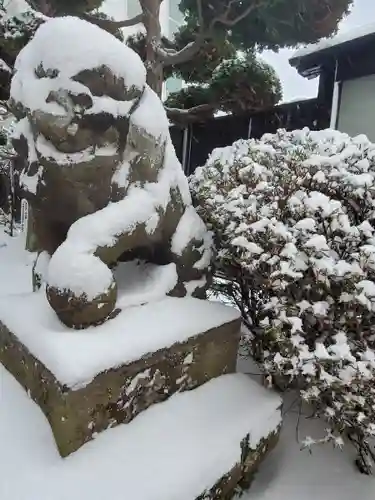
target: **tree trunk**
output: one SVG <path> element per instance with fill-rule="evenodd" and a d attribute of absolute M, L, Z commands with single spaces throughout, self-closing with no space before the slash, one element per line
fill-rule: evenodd
<path fill-rule="evenodd" d="M 163 0 L 140 0 L 144 18 L 143 22 L 146 30 L 146 58 L 147 80 L 148 84 L 161 99 L 163 86 L 163 64 L 159 57 L 154 49 L 155 44 L 160 44 L 161 40 L 161 28 L 159 16 L 160 16 L 160 6 Z"/>

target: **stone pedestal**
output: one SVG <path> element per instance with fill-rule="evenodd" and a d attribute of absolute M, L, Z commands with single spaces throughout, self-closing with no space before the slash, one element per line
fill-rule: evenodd
<path fill-rule="evenodd" d="M 9 297 L 0 302 L 0 361 L 27 391 L 45 414 L 51 426 L 60 454 L 66 456 L 77 450 L 99 432 L 122 423 L 127 423 L 147 408 L 168 398 L 177 392 L 193 389 L 218 376 L 235 371 L 240 331 L 240 320 L 237 311 L 219 304 L 190 298 L 169 298 L 142 306 L 132 307 L 124 310 L 114 319 L 100 326 L 80 332 L 70 330 L 61 325 L 47 305 L 44 292 L 21 297 Z"/>
<path fill-rule="evenodd" d="M 0 375 L 2 382 L 2 400 L 4 404 L 0 405 L 0 424 L 4 430 L 0 451 L 1 475 L 0 492 L 1 500 L 52 500 L 69 500 L 79 498 L 83 500 L 121 500 L 125 498 L 143 500 L 229 500 L 249 486 L 262 462 L 276 444 L 281 425 L 280 398 L 245 375 L 232 373 L 218 377 L 193 390 L 175 394 L 166 401 L 152 406 L 128 424 L 105 431 L 63 461 L 56 452 L 55 444 L 42 413 L 21 393 L 22 390 L 0 365 Z M 11 402 L 16 404 L 17 413 Z"/>

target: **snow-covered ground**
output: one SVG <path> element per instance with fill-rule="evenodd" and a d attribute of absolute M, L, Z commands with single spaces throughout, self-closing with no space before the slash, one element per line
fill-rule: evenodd
<path fill-rule="evenodd" d="M 250 491 L 242 500 L 354 500 L 358 499 L 365 500 L 375 499 L 375 478 L 361 475 L 354 467 L 354 456 L 348 447 L 342 451 L 335 449 L 330 445 L 313 448 L 312 454 L 305 450 L 301 451 L 301 445 L 297 441 L 297 432 L 301 442 L 308 435 L 316 438 L 324 436 L 324 427 L 322 423 L 301 417 L 298 426 L 298 408 L 285 417 L 280 443 L 274 452 L 261 468 Z"/>
<path fill-rule="evenodd" d="M 244 496 L 244 500 L 332 500 L 373 500 L 375 496 L 375 478 L 361 476 L 353 466 L 353 456 L 349 448 L 340 451 L 328 445 L 313 449 L 311 456 L 307 451 L 300 451 L 301 446 L 297 441 L 297 427 L 300 441 L 307 435 L 317 437 L 324 434 L 324 424 L 302 417 L 298 420 L 298 409 L 294 409 L 287 414 L 279 446 L 262 467 L 250 492 Z M 58 458 L 57 452 L 53 451 L 50 432 L 46 421 L 40 410 L 29 400 L 27 395 L 4 369 L 0 367 L 0 405 L 14 405 L 14 417 L 11 423 L 15 442 L 8 439 L 8 430 L 5 426 L 6 422 L 0 423 L 0 449 L 4 450 L 7 440 L 10 446 L 2 456 L 11 458 L 23 448 L 23 441 L 29 454 L 30 466 L 28 475 L 31 482 L 34 463 L 40 466 L 43 460 L 48 460 L 45 464 L 46 476 L 41 484 L 42 489 L 51 492 L 56 490 L 56 497 L 48 495 L 40 496 L 49 500 L 57 500 L 64 497 L 59 491 L 61 484 L 50 484 L 56 476 L 54 472 Z M 0 296 L 10 294 L 31 291 L 31 275 L 32 257 L 23 250 L 23 237 L 9 238 L 0 228 Z M 8 495 L 0 500 L 18 500 L 21 487 L 23 471 L 19 471 L 19 476 L 7 482 L 10 489 Z M 111 498 L 111 488 L 117 494 L 120 487 L 126 496 L 126 485 L 119 476 L 117 484 L 106 483 L 105 497 Z M 77 488 L 75 492 L 78 496 L 82 478 L 78 474 L 80 460 L 77 455 Z M 50 452 L 45 456 L 40 456 L 39 445 L 47 446 Z M 95 471 L 95 461 L 93 456 L 91 473 L 93 480 L 101 471 Z M 246 362 L 240 361 L 240 369 L 246 371 L 252 370 Z M 37 500 L 34 496 L 22 497 L 31 500 Z M 14 490 L 10 487 L 13 483 L 18 487 Z M 145 480 L 150 475 L 145 470 Z M 130 500 L 139 500 L 137 495 Z M 117 457 L 112 457 L 116 464 Z M 288 401 L 284 406 L 288 409 Z M 91 494 L 86 498 L 93 498 Z"/>

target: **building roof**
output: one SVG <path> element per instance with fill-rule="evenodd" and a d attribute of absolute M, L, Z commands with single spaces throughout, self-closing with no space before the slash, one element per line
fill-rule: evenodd
<path fill-rule="evenodd" d="M 310 44 L 297 50 L 289 60 L 290 64 L 296 68 L 302 76 L 309 78 L 315 77 L 319 74 L 322 63 L 328 59 L 334 59 L 344 52 L 355 51 L 370 43 L 375 43 L 375 22 L 371 23 L 343 33 L 340 33 L 330 38 L 321 39 L 317 44 Z"/>

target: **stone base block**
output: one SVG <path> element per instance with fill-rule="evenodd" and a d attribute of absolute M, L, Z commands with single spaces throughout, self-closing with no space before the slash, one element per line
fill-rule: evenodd
<path fill-rule="evenodd" d="M 77 498 L 81 500 L 122 500 L 126 498 L 140 500 L 229 500 L 242 489 L 247 489 L 261 464 L 277 442 L 281 424 L 280 397 L 265 389 L 245 375 L 231 374 L 218 377 L 195 389 L 174 395 L 165 402 L 152 406 L 128 424 L 105 431 L 63 461 L 56 452 L 55 445 L 43 415 L 23 396 L 19 387 L 0 367 L 4 404 L 0 406 L 0 427 L 6 430 L 0 448 L 1 478 L 0 489 L 2 500 L 52 500 L 69 500 Z M 15 414 L 11 404 L 12 400 L 19 410 Z"/>
<path fill-rule="evenodd" d="M 240 331 L 240 321 L 237 312 L 222 305 L 190 298 L 179 299 L 167 298 L 159 302 L 131 308 L 123 311 L 114 319 L 101 326 L 83 331 L 72 331 L 60 324 L 46 304 L 44 294 L 38 293 L 28 296 L 2 299 L 0 303 L 0 361 L 27 391 L 45 414 L 51 426 L 60 454 L 66 456 L 75 451 L 102 431 L 122 423 L 127 423 L 147 408 L 166 399 L 175 393 L 196 388 L 211 379 L 235 371 Z"/>

